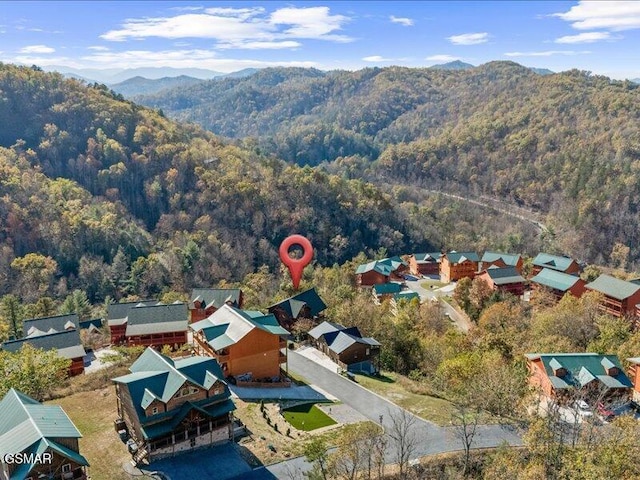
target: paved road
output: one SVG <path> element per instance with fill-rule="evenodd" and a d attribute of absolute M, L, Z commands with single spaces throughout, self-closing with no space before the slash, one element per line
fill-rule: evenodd
<path fill-rule="evenodd" d="M 289 369 L 335 396 L 374 422 L 378 423 L 382 415 L 382 424 L 387 431 L 391 426 L 390 415 L 399 415 L 403 410 L 398 406 L 351 381 L 326 369 L 320 367 L 310 360 L 294 352 L 289 352 Z M 419 439 L 418 445 L 414 457 L 462 449 L 462 444 L 455 436 L 454 430 L 449 427 L 441 427 L 433 423 L 414 416 L 415 421 L 412 433 Z M 496 425 L 483 425 L 478 428 L 477 436 L 474 442 L 474 447 L 486 447 L 497 446 L 505 441 L 511 444 L 521 445 L 521 438 L 511 429 Z M 392 458 L 395 452 L 391 452 Z"/>
<path fill-rule="evenodd" d="M 417 281 L 406 281 L 407 286 L 409 289 L 418 293 L 422 302 L 426 301 L 430 301 L 433 299 L 438 299 L 444 311 L 460 330 L 466 333 L 470 328 L 470 324 L 467 318 L 459 313 L 458 311 L 439 297 L 443 294 L 438 290 L 432 290 L 423 288 L 420 284 L 426 280 L 422 279 Z"/>

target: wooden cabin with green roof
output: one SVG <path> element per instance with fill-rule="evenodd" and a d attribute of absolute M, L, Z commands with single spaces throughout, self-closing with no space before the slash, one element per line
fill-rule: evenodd
<path fill-rule="evenodd" d="M 290 332 L 295 322 L 302 318 L 314 320 L 318 320 L 327 307 L 315 288 L 313 287 L 268 307 L 268 311 L 275 316 L 281 326 Z"/>
<path fill-rule="evenodd" d="M 44 479 L 57 480 L 87 480 L 86 468 L 90 465 L 79 450 L 79 439 L 82 435 L 61 407 L 56 405 L 44 405 L 32 398 L 11 388 L 0 402 L 0 480 Z"/>
<path fill-rule="evenodd" d="M 286 338 L 290 333 L 280 326 L 274 315 L 265 315 L 261 312 L 242 310 L 225 305 L 205 319 L 190 325 L 195 350 L 198 354 L 213 357 L 218 361 L 226 378 L 232 378 L 240 384 L 254 383 L 267 385 L 272 384 L 279 384 L 279 386 L 289 386 L 289 382 L 281 373 L 283 363 L 286 371 L 287 357 Z"/>
<path fill-rule="evenodd" d="M 625 373 L 616 355 L 605 355 L 593 353 L 531 353 L 525 355 L 530 375 L 529 381 L 532 386 L 549 398 L 568 399 L 574 396 L 576 391 L 580 391 L 583 396 L 605 401 L 627 401 L 631 393 L 632 383 Z"/>
<path fill-rule="evenodd" d="M 511 294 L 517 297 L 524 295 L 525 285 L 525 280 L 520 274 L 516 267 L 507 267 L 501 268 L 495 265 L 493 265 L 477 275 L 480 280 L 484 281 L 491 290 Z"/>
<path fill-rule="evenodd" d="M 481 258 L 480 270 L 485 270 L 493 266 L 500 268 L 514 267 L 520 275 L 522 272 L 523 260 L 521 254 L 512 254 L 488 251 L 486 251 Z"/>
<path fill-rule="evenodd" d="M 174 360 L 163 355 L 151 348 L 147 349 L 130 367 L 130 374 L 112 379 L 116 387 L 118 422 L 123 421 L 128 434 L 133 441 L 128 448 L 135 463 L 148 462 L 183 452 L 228 442 L 232 437 L 232 413 L 235 407 L 230 397 L 230 392 L 219 365 L 213 358 L 196 356 Z"/>
<path fill-rule="evenodd" d="M 415 276 L 424 275 L 439 275 L 440 267 L 440 261 L 442 254 L 441 252 L 432 252 L 428 253 L 415 253 L 409 256 L 408 260 L 410 273 Z"/>
<path fill-rule="evenodd" d="M 636 305 L 640 303 L 640 285 L 613 277 L 602 273 L 597 279 L 592 282 L 585 285 L 586 290 L 596 291 L 604 295 L 600 304 L 601 311 L 616 317 L 624 317 L 635 318 L 636 314 Z"/>
<path fill-rule="evenodd" d="M 577 298 L 581 297 L 585 291 L 586 282 L 577 276 L 567 274 L 548 268 L 544 268 L 536 275 L 530 279 L 534 297 L 541 289 L 545 289 L 551 293 L 558 302 L 562 297 L 568 293 Z"/>
<path fill-rule="evenodd" d="M 242 308 L 243 304 L 243 294 L 241 290 L 236 288 L 232 289 L 222 288 L 197 288 L 192 290 L 189 305 L 189 309 L 190 315 L 189 322 L 194 323 L 207 317 L 226 304 L 238 308 Z"/>
<path fill-rule="evenodd" d="M 440 265 L 440 274 L 442 282 L 448 283 L 459 280 L 463 278 L 474 278 L 478 269 L 480 259 L 476 252 L 467 251 L 463 252 L 452 251 L 442 255 Z"/>
<path fill-rule="evenodd" d="M 540 253 L 533 259 L 532 263 L 533 267 L 532 272 L 533 275 L 537 275 L 543 268 L 547 268 L 571 275 L 579 275 L 581 270 L 579 265 L 576 261 L 569 257 L 555 255 L 544 253 Z"/>

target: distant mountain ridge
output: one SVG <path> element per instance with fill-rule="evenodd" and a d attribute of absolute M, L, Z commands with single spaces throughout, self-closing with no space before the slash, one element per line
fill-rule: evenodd
<path fill-rule="evenodd" d="M 454 61 L 448 62 L 446 63 L 433 65 L 427 68 L 435 69 L 446 70 L 467 70 L 475 67 L 474 65 L 460 61 L 459 59 Z"/>
<path fill-rule="evenodd" d="M 154 94 L 166 89 L 175 88 L 183 88 L 204 81 L 197 78 L 184 75 L 176 77 L 165 77 L 157 79 L 150 79 L 139 76 L 133 77 L 116 84 L 108 85 L 112 90 L 128 98 L 132 98 L 138 95 L 147 95 Z"/>
<path fill-rule="evenodd" d="M 63 66 L 48 66 L 43 69 L 47 71 L 56 71 L 66 76 L 78 77 L 87 80 L 91 83 L 95 82 L 107 84 L 114 84 L 122 82 L 135 77 L 142 77 L 146 79 L 155 80 L 167 77 L 172 77 L 187 76 L 203 80 L 207 80 L 215 77 L 225 75 L 225 73 L 205 69 L 193 68 L 151 67 L 147 67 L 128 69 L 119 69 L 114 68 L 108 69 L 80 69 Z"/>

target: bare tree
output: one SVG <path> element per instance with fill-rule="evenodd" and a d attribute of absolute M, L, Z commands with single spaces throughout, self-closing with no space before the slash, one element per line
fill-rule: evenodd
<path fill-rule="evenodd" d="M 415 430 L 415 426 L 417 419 L 414 415 L 403 409 L 400 409 L 392 412 L 388 409 L 388 415 L 390 419 L 390 426 L 385 430 L 391 441 L 391 445 L 395 448 L 396 460 L 399 466 L 399 478 L 405 478 L 411 457 L 414 455 L 418 443 L 418 439 Z"/>
<path fill-rule="evenodd" d="M 454 413 L 452 413 L 452 423 L 456 437 L 460 439 L 463 445 L 464 455 L 464 462 L 463 475 L 467 475 L 469 471 L 470 457 L 470 452 L 474 437 L 475 437 L 479 420 L 479 415 L 480 411 L 476 408 L 470 408 L 465 405 L 456 405 L 456 409 Z"/>

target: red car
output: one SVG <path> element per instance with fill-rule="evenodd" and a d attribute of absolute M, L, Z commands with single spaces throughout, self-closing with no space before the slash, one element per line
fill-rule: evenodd
<path fill-rule="evenodd" d="M 615 417 L 615 413 L 611 410 L 606 407 L 602 402 L 598 402 L 597 407 L 597 411 L 600 417 L 605 421 L 611 421 Z"/>

